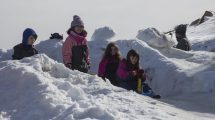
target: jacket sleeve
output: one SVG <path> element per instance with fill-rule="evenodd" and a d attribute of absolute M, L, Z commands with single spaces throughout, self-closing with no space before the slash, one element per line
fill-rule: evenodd
<path fill-rule="evenodd" d="M 117 75 L 120 79 L 125 80 L 129 79 L 130 77 L 131 79 L 131 73 L 132 72 L 128 71 L 127 72 L 126 65 L 125 61 L 121 61 L 117 70 Z"/>
<path fill-rule="evenodd" d="M 105 71 L 107 63 L 107 61 L 103 59 L 100 63 L 99 65 L 98 74 L 99 77 L 104 77 L 105 75 Z"/>
<path fill-rule="evenodd" d="M 23 58 L 22 55 L 22 53 L 20 49 L 16 48 L 14 48 L 14 54 L 12 56 L 12 60 L 19 60 Z"/>
<path fill-rule="evenodd" d="M 71 61 L 72 55 L 72 49 L 73 45 L 71 39 L 68 37 L 65 41 L 63 45 L 62 51 L 63 59 L 65 65 L 69 63 L 72 63 L 72 59 Z"/>
<path fill-rule="evenodd" d="M 87 49 L 87 60 L 86 60 L 88 65 L 90 65 L 90 58 L 89 53 L 90 55 L 89 50 L 89 46 Z"/>

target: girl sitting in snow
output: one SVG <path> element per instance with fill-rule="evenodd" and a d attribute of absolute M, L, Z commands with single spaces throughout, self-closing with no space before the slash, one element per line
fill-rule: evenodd
<path fill-rule="evenodd" d="M 84 29 L 84 24 L 80 17 L 76 15 L 74 16 L 73 17 L 73 21 L 72 21 L 70 29 L 67 31 L 68 35 L 68 36 L 63 45 L 62 51 L 63 57 L 63 59 L 65 66 L 73 70 L 78 70 L 82 72 L 87 73 L 88 72 L 89 64 L 90 64 L 89 57 L 89 52 L 87 44 L 87 40 L 86 39 L 87 33 Z"/>
<path fill-rule="evenodd" d="M 99 65 L 98 76 L 102 77 L 104 80 L 105 78 L 109 79 L 112 84 L 116 86 L 118 85 L 116 78 L 116 74 L 119 63 L 121 59 L 121 57 L 118 47 L 113 43 L 109 43 L 106 49 L 103 57 Z"/>
<path fill-rule="evenodd" d="M 154 95 L 154 94 L 149 86 L 145 83 L 143 82 L 146 80 L 146 76 L 144 72 L 144 70 L 140 69 L 139 64 L 139 54 L 134 50 L 130 50 L 127 55 L 127 58 L 122 60 L 119 65 L 117 72 L 118 82 L 119 82 L 119 86 L 128 90 L 132 90 L 137 92 L 141 94 L 147 95 L 154 98 L 160 98 L 160 96 L 158 95 Z"/>
<path fill-rule="evenodd" d="M 38 54 L 38 52 L 34 47 L 34 45 L 33 45 L 37 38 L 37 36 L 36 32 L 32 29 L 30 28 L 28 28 L 24 30 L 23 35 L 22 43 L 19 44 L 14 47 L 14 54 L 12 55 L 12 59 L 15 60 L 19 60 L 25 57 L 29 57 L 34 55 L 37 54 Z"/>
<path fill-rule="evenodd" d="M 119 81 L 119 86 L 128 90 L 132 90 L 137 91 L 137 85 L 138 81 L 137 81 L 139 76 L 138 76 L 142 70 L 139 67 L 139 54 L 134 50 L 130 50 L 127 55 L 127 59 L 123 59 L 120 63 L 117 71 L 118 83 Z M 141 76 L 143 80 L 145 80 L 145 76 L 143 75 Z"/>

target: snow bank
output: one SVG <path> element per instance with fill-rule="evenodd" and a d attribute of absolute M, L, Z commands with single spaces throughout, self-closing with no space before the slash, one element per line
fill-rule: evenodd
<path fill-rule="evenodd" d="M 0 50 L 0 61 L 3 61 L 12 59 L 13 49 L 7 50 L 6 51 L 1 49 Z"/>
<path fill-rule="evenodd" d="M 54 60 L 59 61 L 57 62 L 63 63 L 62 53 L 62 49 L 63 43 L 64 41 L 57 39 L 51 39 L 43 41 L 42 41 L 34 47 L 36 47 L 36 49 L 38 49 L 40 54 L 45 54 L 47 55 Z"/>
<path fill-rule="evenodd" d="M 207 71 L 207 69 L 199 69 L 209 63 L 215 59 L 215 55 L 211 53 L 201 52 L 189 52 L 183 51 L 169 47 L 172 43 L 172 41 L 168 39 L 158 31 L 150 28 L 143 31 L 139 31 L 137 37 L 142 40 L 135 39 L 127 40 L 119 40 L 115 41 L 123 55 L 125 58 L 127 53 L 130 49 L 134 49 L 140 53 L 141 62 L 140 60 L 141 65 L 147 72 L 149 82 L 154 90 L 159 94 L 163 96 L 172 96 L 186 94 L 193 94 L 193 92 L 214 92 L 215 90 L 214 81 L 210 79 L 206 82 L 198 82 L 200 81 L 204 81 L 204 71 Z M 100 40 L 101 45 L 94 46 L 90 46 L 92 62 L 93 62 L 91 69 L 93 73 L 97 73 L 98 65 L 101 59 L 101 57 L 104 51 L 102 51 L 102 46 L 107 44 L 109 40 Z M 106 33 L 105 29 L 100 28 L 100 32 L 104 34 Z M 197 91 L 195 89 L 199 87 L 203 88 Z M 194 84 L 198 86 L 189 86 Z M 165 40 L 162 39 L 165 38 Z"/>
<path fill-rule="evenodd" d="M 104 27 L 96 29 L 92 36 L 91 41 L 95 41 L 100 42 L 101 41 L 105 41 L 114 37 L 115 36 L 115 32 L 109 27 Z"/>
<path fill-rule="evenodd" d="M 181 117 L 171 111 L 176 111 L 166 105 L 161 107 L 151 103 L 151 99 L 140 96 L 135 93 L 111 86 L 109 81 L 106 83 L 98 77 L 85 74 L 75 71 L 71 71 L 62 64 L 62 59 L 61 52 L 63 41 L 55 40 L 45 40 L 36 45 L 39 52 L 47 55 L 38 55 L 18 61 L 10 61 L 13 50 L 4 51 L 0 51 L 0 65 L 0 119 L 19 119 L 26 120 L 34 118 L 37 120 L 44 119 L 51 119 L 55 120 L 70 119 L 123 119 L 181 119 L 180 117 L 186 119 L 191 119 L 180 112 Z M 172 41 L 168 39 L 161 33 L 154 28 L 138 31 L 137 39 L 123 40 L 115 40 L 124 58 L 130 49 L 134 49 L 139 52 L 141 66 L 146 70 L 148 82 L 152 87 L 154 91 L 163 97 L 172 96 L 198 96 L 195 98 L 201 98 L 200 94 L 215 94 L 215 83 L 214 79 L 215 71 L 214 62 L 215 58 L 215 54 L 207 51 L 193 51 L 189 52 L 183 51 L 169 47 Z M 108 43 L 112 41 L 115 33 L 111 28 L 105 27 L 96 30 L 88 44 L 89 44 L 91 61 L 91 74 L 96 74 L 98 69 L 98 65 Z M 10 75 L 8 73 L 14 73 Z"/>
<path fill-rule="evenodd" d="M 50 119 L 55 120 L 68 120 L 85 119 L 89 120 L 93 119 L 108 120 L 122 119 L 123 120 L 141 120 L 143 119 L 148 120 L 155 119 L 176 120 L 192 118 L 196 120 L 198 119 L 190 113 L 175 109 L 162 103 L 143 96 L 141 96 L 133 92 L 129 92 L 125 90 L 112 86 L 109 82 L 105 82 L 96 76 L 93 76 L 76 71 L 72 71 L 64 67 L 64 65 L 53 60 L 43 54 L 40 54 L 35 56 L 23 59 L 19 61 L 10 61 L 0 62 L 0 111 L 1 113 L 0 118 L 14 120 L 46 120 Z M 14 73 L 9 75 L 8 73 Z"/>
<path fill-rule="evenodd" d="M 209 19 L 205 22 L 199 25 L 195 26 L 189 26 L 188 28 L 187 35 L 189 40 L 191 41 L 192 47 L 193 50 L 202 51 L 202 50 L 204 51 L 208 51 L 215 52 L 215 16 L 211 17 L 206 18 Z"/>
<path fill-rule="evenodd" d="M 0 120 L 10 120 L 10 116 L 6 115 L 8 114 L 4 112 L 1 112 L 0 115 Z"/>
<path fill-rule="evenodd" d="M 153 47 L 162 48 L 168 48 L 173 46 L 174 44 L 174 42 L 169 39 L 162 33 L 157 30 L 158 29 L 152 28 L 146 28 L 148 29 L 139 30 L 138 33 L 137 38 L 144 41 L 148 44 Z"/>
<path fill-rule="evenodd" d="M 169 47 L 170 44 L 172 43 L 170 39 L 168 39 L 161 33 L 157 30 L 153 28 L 149 28 L 143 31 L 139 30 L 137 37 L 142 40 L 135 39 L 127 40 L 119 40 L 115 41 L 119 48 L 123 56 L 126 57 L 127 53 L 130 49 L 134 49 L 140 53 L 140 61 L 141 65 L 147 72 L 149 82 L 152 88 L 159 94 L 163 96 L 170 96 L 186 94 L 193 94 L 193 92 L 206 92 L 208 93 L 215 92 L 215 83 L 213 75 L 214 69 L 207 65 L 214 65 L 210 62 L 215 60 L 215 54 L 206 52 L 189 52 L 183 51 Z M 111 40 L 114 37 L 115 33 L 111 28 L 107 27 L 103 27 L 96 30 L 92 37 L 92 39 L 88 42 L 90 50 L 91 65 L 90 74 L 97 74 L 99 63 L 100 62 L 105 49 L 107 45 Z M 62 63 L 62 57 L 61 52 L 63 41 L 55 40 L 45 40 L 36 45 L 36 47 L 40 53 L 44 53 L 51 58 L 61 63 Z M 6 60 L 11 57 L 12 49 L 7 52 L 0 51 L 1 60 Z M 207 80 L 204 79 L 207 78 Z"/>

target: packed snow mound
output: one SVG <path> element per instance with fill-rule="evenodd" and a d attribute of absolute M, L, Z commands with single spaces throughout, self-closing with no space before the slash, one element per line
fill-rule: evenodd
<path fill-rule="evenodd" d="M 124 57 L 130 49 L 134 49 L 139 52 L 140 56 L 140 61 L 141 65 L 146 71 L 148 81 L 151 85 L 153 89 L 159 94 L 163 96 L 172 96 L 186 94 L 192 94 L 195 92 L 204 92 L 208 93 L 215 92 L 215 81 L 213 80 L 215 71 L 214 67 L 208 67 L 213 64 L 214 59 L 215 61 L 215 54 L 211 53 L 202 52 L 202 53 L 198 52 L 194 52 L 190 53 L 174 49 L 175 51 L 171 49 L 166 49 L 165 54 L 164 54 L 156 49 L 154 49 L 149 46 L 143 41 L 133 39 L 135 40 L 122 40 L 117 42 Z M 206 76 L 205 72 L 210 75 L 210 79 L 205 80 Z M 173 57 L 178 56 L 178 59 Z M 168 53 L 169 57 L 166 56 Z M 168 58 L 171 56 L 173 58 Z M 168 88 L 167 86 L 168 83 Z"/>
<path fill-rule="evenodd" d="M 174 42 L 162 33 L 157 30 L 158 29 L 152 28 L 146 28 L 148 29 L 139 30 L 138 33 L 137 38 L 144 41 L 148 44 L 153 47 L 162 48 L 168 48 L 173 46 L 174 44 Z"/>
<path fill-rule="evenodd" d="M 13 49 L 5 50 L 0 49 L 0 61 L 3 61 L 12 59 Z"/>
<path fill-rule="evenodd" d="M 62 53 L 62 49 L 63 43 L 64 41 L 57 39 L 51 39 L 43 41 L 42 41 L 34 47 L 36 47 L 36 49 L 38 49 L 40 54 L 45 54 L 47 55 L 54 60 L 59 61 L 57 62 L 63 63 Z"/>
<path fill-rule="evenodd" d="M 131 91 L 130 92 L 123 89 L 112 86 L 109 81 L 105 82 L 100 78 L 96 76 L 93 76 L 76 71 L 72 71 L 68 69 L 62 64 L 55 61 L 43 54 L 41 54 L 23 59 L 18 61 L 16 60 L 12 61 L 12 60 L 0 62 L 0 97 L 1 95 L 0 103 L 0 118 L 7 120 L 49 120 L 47 119 L 56 120 L 68 120 L 85 119 L 89 120 L 93 119 L 102 120 L 142 120 L 142 119 L 149 120 L 155 119 L 176 120 L 187 119 L 192 118 L 196 120 L 199 119 L 190 113 L 181 111 L 171 107 L 166 104 L 148 98 L 137 94 Z M 14 73 L 9 75 L 8 73 Z"/>
<path fill-rule="evenodd" d="M 171 96 L 187 94 L 192 94 L 195 92 L 203 93 L 202 92 L 208 93 L 215 92 L 215 81 L 212 80 L 215 70 L 207 65 L 214 64 L 210 62 L 215 60 L 215 54 L 206 52 L 188 52 L 169 47 L 167 47 L 167 44 L 172 43 L 167 40 L 162 40 L 162 37 L 157 34 L 153 34 L 158 30 L 149 28 L 138 35 L 140 40 L 136 39 L 124 40 L 118 40 L 114 42 L 118 45 L 123 57 L 126 57 L 127 53 L 130 49 L 134 49 L 139 52 L 140 56 L 140 63 L 141 67 L 145 69 L 147 73 L 148 77 L 148 81 L 155 92 L 163 96 Z M 102 42 L 100 40 L 100 45 L 90 42 L 90 46 L 91 54 L 90 53 L 92 63 L 91 69 L 91 73 L 97 73 L 99 64 L 101 60 L 102 56 L 104 52 L 103 48 L 104 44 L 106 46 L 110 41 L 107 39 Z M 157 47 L 157 45 L 161 41 L 163 41 L 163 47 Z M 147 40 L 151 42 L 156 47 L 152 47 L 148 44 Z M 209 78 L 210 75 L 210 79 L 206 80 L 205 81 L 204 77 L 207 73 Z M 106 32 L 102 28 L 101 31 Z M 149 31 L 148 35 L 145 33 Z M 153 39 L 149 38 L 152 37 Z M 211 71 L 208 73 L 206 72 Z"/>
<path fill-rule="evenodd" d="M 110 39 L 114 37 L 115 36 L 115 32 L 109 27 L 104 27 L 96 29 L 91 38 L 92 41 L 100 41 Z"/>
<path fill-rule="evenodd" d="M 88 42 L 90 53 L 91 63 L 91 67 L 90 72 L 94 74 L 97 73 L 100 60 L 101 60 L 106 47 L 108 44 L 108 43 L 112 41 L 112 39 L 115 35 L 115 33 L 111 28 L 107 27 L 104 27 L 96 29 L 92 36 L 90 41 Z"/>
<path fill-rule="evenodd" d="M 134 39 L 128 40 L 119 40 L 115 41 L 119 48 L 123 56 L 126 57 L 127 53 L 130 49 L 134 49 L 139 52 L 140 56 L 140 64 L 147 72 L 149 82 L 154 91 L 159 94 L 163 96 L 170 96 L 186 94 L 192 94 L 195 92 L 203 92 L 210 93 L 215 91 L 215 82 L 213 79 L 214 68 L 209 66 L 214 64 L 211 62 L 215 60 L 215 54 L 206 52 L 187 52 L 172 48 L 168 48 L 169 40 L 162 40 L 162 34 L 155 29 L 150 28 L 145 30 L 145 31 L 139 32 L 138 38 L 143 40 Z M 96 30 L 93 37 L 89 42 L 90 55 L 91 61 L 91 65 L 90 74 L 97 74 L 99 64 L 102 58 L 105 49 L 107 45 L 111 40 L 114 34 L 113 30 L 107 27 L 103 27 Z M 62 63 L 62 56 L 61 52 L 63 43 L 63 41 L 55 40 L 47 40 L 43 41 L 36 45 L 36 47 L 40 53 L 44 53 L 45 54 L 54 60 Z M 2 52 L 1 58 L 5 60 L 11 56 L 13 52 Z M 163 47 L 153 47 L 149 46 L 148 41 L 155 46 L 157 46 L 160 41 L 164 41 L 161 43 Z M 168 87 L 165 86 L 168 84 Z M 149 38 L 152 37 L 153 39 Z M 207 78 L 207 80 L 204 79 Z"/>
<path fill-rule="evenodd" d="M 195 26 L 189 26 L 188 28 L 187 35 L 189 40 L 191 41 L 192 47 L 193 50 L 204 51 L 208 51 L 215 52 L 215 16 L 211 17 L 208 17 L 208 20 L 205 22 L 199 25 Z"/>

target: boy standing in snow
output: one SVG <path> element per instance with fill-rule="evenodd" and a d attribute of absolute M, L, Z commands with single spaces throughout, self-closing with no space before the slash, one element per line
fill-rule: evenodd
<path fill-rule="evenodd" d="M 116 74 L 119 63 L 121 59 L 121 55 L 118 48 L 116 44 L 112 43 L 109 43 L 106 49 L 103 57 L 102 60 L 99 65 L 98 76 L 103 78 L 104 79 L 106 78 L 110 80 L 111 84 L 116 85 L 114 86 L 118 86 L 118 84 L 116 78 Z"/>
<path fill-rule="evenodd" d="M 25 57 L 29 57 L 34 55 L 37 54 L 38 54 L 38 52 L 34 47 L 34 45 L 33 45 L 37 38 L 37 34 L 36 33 L 33 29 L 29 28 L 28 28 L 23 32 L 23 36 L 22 43 L 19 44 L 14 47 L 14 54 L 12 55 L 12 59 L 15 60 L 19 60 Z"/>
<path fill-rule="evenodd" d="M 63 57 L 63 59 L 65 66 L 73 70 L 77 70 L 82 72 L 87 73 L 89 68 L 90 61 L 89 60 L 89 52 L 87 44 L 87 40 L 86 39 L 87 33 L 84 29 L 84 24 L 80 17 L 76 15 L 74 16 L 73 17 L 73 21 L 72 21 L 70 29 L 67 31 L 68 35 L 68 36 L 63 45 L 62 51 Z"/>
<path fill-rule="evenodd" d="M 176 38 L 178 43 L 176 46 L 176 48 L 186 51 L 190 51 L 191 50 L 191 46 L 186 36 L 187 25 L 181 24 L 183 25 L 179 25 L 175 27 Z"/>

